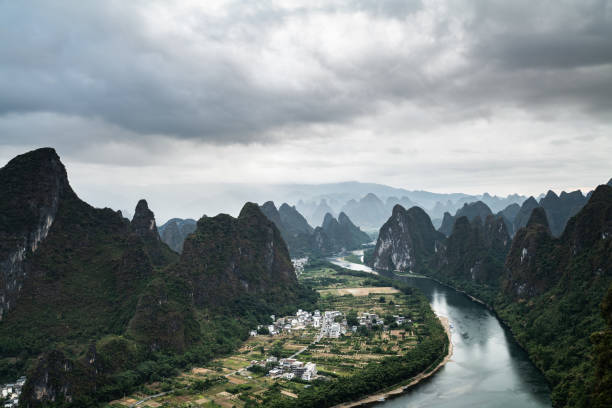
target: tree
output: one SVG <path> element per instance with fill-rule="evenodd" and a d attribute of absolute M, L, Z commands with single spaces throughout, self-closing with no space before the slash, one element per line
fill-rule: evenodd
<path fill-rule="evenodd" d="M 347 314 L 346 317 L 348 327 L 349 326 L 356 326 L 359 324 L 358 319 L 357 313 L 355 310 L 351 309 Z"/>

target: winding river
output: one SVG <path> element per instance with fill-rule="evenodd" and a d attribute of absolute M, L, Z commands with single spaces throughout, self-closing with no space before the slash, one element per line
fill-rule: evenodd
<path fill-rule="evenodd" d="M 544 377 L 528 359 L 526 354 L 516 343 L 509 332 L 491 312 L 482 305 L 471 300 L 464 294 L 427 278 L 395 276 L 420 289 L 428 298 L 434 311 L 438 314 L 448 317 L 452 326 L 452 339 L 454 350 L 451 360 L 437 373 L 427 380 L 414 387 L 407 393 L 376 405 L 387 408 L 424 408 L 428 407 L 445 408 L 501 407 L 506 408 L 550 407 L 549 388 Z M 339 258 L 337 263 L 348 269 L 364 270 L 364 266 L 347 262 Z"/>

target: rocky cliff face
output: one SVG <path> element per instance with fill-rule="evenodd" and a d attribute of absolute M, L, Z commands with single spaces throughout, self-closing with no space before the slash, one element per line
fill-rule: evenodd
<path fill-rule="evenodd" d="M 184 219 L 174 218 L 167 221 L 165 224 L 158 228 L 161 240 L 169 246 L 173 250 L 178 253 L 182 252 L 184 241 L 188 235 L 194 232 L 196 227 L 196 221 L 192 219 Z"/>
<path fill-rule="evenodd" d="M 277 296 L 285 296 L 297 290 L 297 279 L 285 244 L 277 227 L 264 215 L 256 204 L 246 203 L 237 219 L 224 214 L 213 217 L 205 217 L 199 220 L 195 233 L 189 236 L 185 242 L 180 261 L 176 268 L 178 273 L 193 284 L 193 296 L 196 306 L 216 306 L 244 295 L 264 295 L 273 298 Z"/>
<path fill-rule="evenodd" d="M 70 401 L 90 379 L 66 374 L 80 367 L 76 360 L 69 358 L 103 335 L 123 332 L 134 312 L 140 291 L 153 274 L 153 267 L 144 236 L 152 229 L 141 230 L 138 217 L 132 225 L 118 212 L 107 209 L 96 209 L 81 201 L 70 187 L 65 170 L 54 149 L 40 149 L 17 157 L 0 170 L 0 246 L 3 259 L 1 281 L 3 321 L 0 327 L 0 343 L 6 345 L 2 349 L 3 375 L 23 374 L 27 366 L 32 366 L 24 396 L 27 406 L 38 406 L 46 402 Z M 147 226 L 154 221 L 149 217 Z"/>
<path fill-rule="evenodd" d="M 176 259 L 176 255 L 172 253 L 167 245 L 161 241 L 157 227 L 154 214 L 148 207 L 146 200 L 142 199 L 137 204 L 133 218 L 130 224 L 130 228 L 131 232 L 139 237 L 144 244 L 145 249 L 150 258 L 152 263 L 157 266 L 166 265 Z"/>
<path fill-rule="evenodd" d="M 95 392 L 97 387 L 96 376 L 95 351 L 91 350 L 81 359 L 77 361 L 67 358 L 65 354 L 57 349 L 45 353 L 38 358 L 34 369 L 24 387 L 20 401 L 20 407 L 35 408 L 52 405 L 59 406 L 63 405 L 86 406 L 94 402 L 85 395 Z"/>
<path fill-rule="evenodd" d="M 518 231 L 514 239 L 511 250 L 506 261 L 506 266 L 508 273 L 504 283 L 504 289 L 506 293 L 515 298 L 530 298 L 543 293 L 554 286 L 563 276 L 563 272 L 572 259 L 589 250 L 612 235 L 612 188 L 605 186 L 600 186 L 591 197 L 588 204 L 575 216 L 568 222 L 563 235 L 559 238 L 554 238 L 551 233 L 548 222 L 551 218 L 543 207 L 538 207 L 533 210 L 526 227 Z M 547 196 L 552 199 L 551 194 Z"/>
<path fill-rule="evenodd" d="M 492 212 L 488 206 L 481 201 L 475 201 L 477 202 L 465 203 L 463 207 L 458 210 L 454 217 L 445 212 L 441 226 L 438 230 L 448 237 L 452 233 L 455 220 L 463 216 L 467 217 L 468 221 L 472 222 L 477 217 L 483 222 Z"/>
<path fill-rule="evenodd" d="M 470 222 L 466 216 L 459 217 L 456 222 L 452 233 L 442 246 L 440 245 L 435 257 L 436 268 L 432 271 L 432 275 L 440 278 L 445 281 L 458 282 L 467 282 L 494 287 L 498 287 L 503 268 L 503 264 L 511 242 L 503 217 L 489 215 L 483 223 L 478 216 Z"/>
<path fill-rule="evenodd" d="M 67 198 L 72 198 L 74 194 L 69 186 L 65 169 L 55 151 L 49 148 L 43 148 L 16 157 L 0 170 L 0 251 L 0 321 L 15 304 L 19 297 L 26 278 L 25 260 L 37 251 L 42 241 L 46 238 L 53 223 L 61 200 Z"/>
<path fill-rule="evenodd" d="M 372 266 L 377 269 L 421 272 L 427 266 L 438 247 L 444 241 L 444 235 L 435 230 L 428 215 L 420 207 L 413 207 L 407 210 L 398 205 L 394 207 L 392 215 L 389 219 L 381 228 L 372 259 Z"/>
<path fill-rule="evenodd" d="M 131 224 L 131 230 L 142 238 L 146 240 L 159 241 L 160 239 L 155 219 L 154 213 L 148 208 L 147 200 L 141 199 L 137 204 Z"/>
<path fill-rule="evenodd" d="M 543 261 L 543 255 L 551 252 L 555 248 L 548 224 L 545 212 L 540 206 L 533 210 L 526 227 L 519 230 L 514 238 L 511 249 L 506 261 L 506 267 L 510 272 L 506 277 L 503 284 L 504 292 L 516 298 L 530 298 L 540 294 L 551 288 L 558 280 L 559 276 L 556 271 L 555 264 Z"/>

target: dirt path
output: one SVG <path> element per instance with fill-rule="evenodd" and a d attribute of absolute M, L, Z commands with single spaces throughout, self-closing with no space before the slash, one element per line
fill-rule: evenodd
<path fill-rule="evenodd" d="M 453 345 L 451 339 L 450 325 L 447 317 L 442 316 L 438 316 L 447 334 L 449 341 L 449 348 L 446 356 L 433 370 L 427 373 L 421 373 L 414 377 L 412 381 L 408 384 L 386 392 L 374 394 L 357 401 L 350 402 L 337 405 L 333 408 L 343 408 L 356 407 L 377 402 L 382 399 L 387 399 L 392 396 L 400 395 L 410 388 L 417 384 L 421 381 L 431 376 L 435 373 L 449 361 L 453 352 Z"/>

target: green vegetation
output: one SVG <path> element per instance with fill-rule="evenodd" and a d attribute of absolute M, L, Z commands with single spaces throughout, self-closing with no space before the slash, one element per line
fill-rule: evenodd
<path fill-rule="evenodd" d="M 249 329 L 268 320 L 271 313 L 292 313 L 299 307 L 312 307 L 318 296 L 316 292 L 298 284 L 288 253 L 279 233 L 254 204 L 246 204 L 238 219 L 225 216 L 200 219 L 197 231 L 186 244 L 182 260 L 160 240 L 156 229 L 150 228 L 154 219 L 144 200 L 139 203 L 132 223 L 111 209 L 95 209 L 79 199 L 70 189 L 63 166 L 51 148 L 23 155 L 0 171 L 0 184 L 15 195 L 0 197 L 0 207 L 8 210 L 0 215 L 0 244 L 10 246 L 12 237 L 23 242 L 22 233 L 28 235 L 33 226 L 20 220 L 40 219 L 37 206 L 24 206 L 23 202 L 39 203 L 41 208 L 57 202 L 57 210 L 49 234 L 36 250 L 26 254 L 27 274 L 16 305 L 4 315 L 0 331 L 0 375 L 6 382 L 26 373 L 28 378 L 22 397 L 24 403 L 32 407 L 50 405 L 47 396 L 54 395 L 56 406 L 94 406 L 96 401 L 113 399 L 142 388 L 143 383 L 162 381 L 193 365 L 202 365 L 218 356 L 231 353 L 247 339 Z"/>
<path fill-rule="evenodd" d="M 500 265 L 501 247 L 490 246 L 481 266 L 488 262 L 486 279 L 478 280 L 464 273 L 466 267 L 459 262 L 472 261 L 483 257 L 470 258 L 471 254 L 449 244 L 448 250 L 457 249 L 457 256 L 448 253 L 447 262 L 442 268 L 432 268 L 423 272 L 485 301 L 511 329 L 516 339 L 527 351 L 532 361 L 544 374 L 552 387 L 552 399 L 554 407 L 598 407 L 609 406 L 612 399 L 612 387 L 605 387 L 610 381 L 612 370 L 609 358 L 610 333 L 600 313 L 600 304 L 612 282 L 612 241 L 609 237 L 609 222 L 612 209 L 612 188 L 600 185 L 582 210 L 569 221 L 562 236 L 554 239 L 550 234 L 543 211 L 534 211 L 527 227 L 518 231 L 504 265 Z M 478 248 L 466 227 L 460 241 L 468 248 Z M 495 276 L 489 272 L 498 270 Z"/>
<path fill-rule="evenodd" d="M 348 288 L 360 288 L 364 292 L 357 296 L 350 295 L 340 296 L 331 294 L 320 297 L 315 303 L 303 309 L 336 310 L 346 313 L 347 324 L 359 326 L 357 332 L 349 332 L 337 339 L 325 338 L 312 344 L 319 330 L 311 327 L 274 336 L 262 335 L 248 338 L 228 356 L 203 363 L 164 381 L 166 388 L 156 382 L 146 385 L 150 395 L 165 390 L 171 393 L 154 399 L 163 406 L 177 406 L 181 404 L 214 404 L 239 407 L 264 406 L 276 407 L 295 406 L 327 406 L 378 391 L 384 388 L 407 382 L 416 375 L 437 365 L 447 351 L 448 341 L 444 331 L 425 298 L 416 289 L 404 286 L 385 278 L 366 273 L 347 270 L 321 260 L 310 260 L 300 278 L 302 283 L 319 291 L 338 290 Z M 270 356 L 287 357 L 305 348 L 298 358 L 302 361 L 316 363 L 318 372 L 326 378 L 312 381 L 273 379 L 265 375 L 276 363 L 247 368 L 252 360 L 262 360 Z M 360 326 L 356 317 L 363 311 L 375 312 L 390 324 L 388 331 L 379 326 Z M 403 315 L 410 320 L 398 327 L 391 315 Z M 275 314 L 279 316 L 285 315 L 285 310 L 279 308 Z M 380 303 L 381 290 L 386 302 Z"/>

